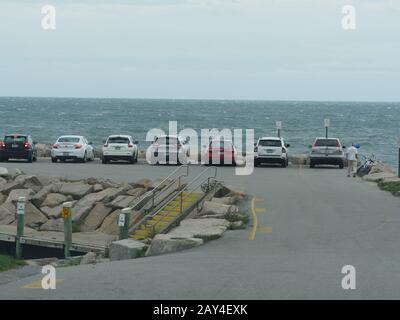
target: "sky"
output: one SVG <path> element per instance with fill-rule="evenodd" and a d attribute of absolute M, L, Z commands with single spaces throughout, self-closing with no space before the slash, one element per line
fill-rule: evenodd
<path fill-rule="evenodd" d="M 149 0 L 18 0 L 0 0 L 0 96 L 83 97 L 134 98 L 285 100 L 400 101 L 400 1 L 396 0 Z M 56 8 L 56 30 L 43 30 L 41 8 L 49 4 Z M 353 5 L 356 9 L 356 30 L 342 29 L 343 5 Z"/>

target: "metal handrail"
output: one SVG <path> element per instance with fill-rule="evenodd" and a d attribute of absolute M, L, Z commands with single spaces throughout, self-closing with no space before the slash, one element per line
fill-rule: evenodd
<path fill-rule="evenodd" d="M 161 186 L 167 181 L 174 175 L 178 172 L 184 168 L 186 169 L 186 172 L 180 175 L 176 178 L 171 181 L 170 185 L 174 184 L 177 180 L 178 182 L 178 188 L 182 187 L 181 186 L 181 178 L 183 177 L 187 177 L 189 174 L 189 166 L 187 165 L 181 165 L 160 182 L 156 187 L 146 193 L 139 202 L 135 203 L 130 209 L 133 209 L 138 206 L 143 202 L 146 200 L 148 201 L 148 196 L 151 195 L 152 207 L 154 207 L 154 199 L 156 194 L 156 190 L 161 191 L 165 188 L 161 188 L 161 190 L 158 190 L 160 186 Z"/>
<path fill-rule="evenodd" d="M 214 170 L 214 174 L 210 176 L 207 177 L 208 190 L 209 188 L 211 179 L 216 180 L 217 174 L 217 167 L 213 166 L 204 170 L 198 175 L 186 186 L 180 191 L 176 194 L 176 197 L 175 197 L 162 208 L 152 215 L 150 216 L 153 217 L 159 213 L 162 209 L 179 196 L 180 196 L 180 202 L 173 206 L 172 209 L 176 208 L 179 204 L 180 208 L 180 214 L 184 213 L 183 212 L 183 193 L 189 190 L 190 187 L 197 181 L 206 173 L 211 170 Z M 201 181 L 199 185 L 189 192 L 186 196 L 186 197 L 195 192 L 198 188 L 202 186 L 202 182 L 206 180 L 205 179 Z M 153 227 L 153 234 L 155 234 L 155 229 L 158 223 L 162 222 L 160 221 L 151 226 Z"/>

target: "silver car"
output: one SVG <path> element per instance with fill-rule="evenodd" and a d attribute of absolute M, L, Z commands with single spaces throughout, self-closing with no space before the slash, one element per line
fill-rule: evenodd
<path fill-rule="evenodd" d="M 317 165 L 336 165 L 343 169 L 344 165 L 345 157 L 343 149 L 346 148 L 343 146 L 338 138 L 325 138 L 319 137 L 321 138 L 316 138 L 311 148 L 310 157 L 310 168 L 314 168 Z"/>

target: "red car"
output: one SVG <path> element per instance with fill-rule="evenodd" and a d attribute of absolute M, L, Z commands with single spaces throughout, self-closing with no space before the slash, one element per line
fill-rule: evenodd
<path fill-rule="evenodd" d="M 205 158 L 207 162 L 205 163 L 212 165 L 232 165 L 236 166 L 237 160 L 237 151 L 235 147 L 230 140 L 212 140 L 209 144 L 206 150 Z"/>

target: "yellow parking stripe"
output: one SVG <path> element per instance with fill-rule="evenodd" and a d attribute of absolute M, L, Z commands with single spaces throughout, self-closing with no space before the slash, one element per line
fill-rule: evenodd
<path fill-rule="evenodd" d="M 29 289 L 42 289 L 42 280 L 39 280 L 32 283 L 23 286 L 20 288 Z M 57 279 L 56 281 L 56 285 L 57 284 L 64 282 L 64 279 Z"/>
<path fill-rule="evenodd" d="M 259 227 L 259 231 L 263 233 L 272 233 L 272 227 L 270 226 L 265 226 L 263 227 Z"/>
<path fill-rule="evenodd" d="M 253 197 L 251 204 L 252 215 L 253 219 L 253 225 L 252 230 L 249 236 L 249 240 L 253 240 L 255 239 L 256 231 L 257 233 L 258 221 L 257 214 L 255 208 L 255 203 L 256 197 Z"/>

